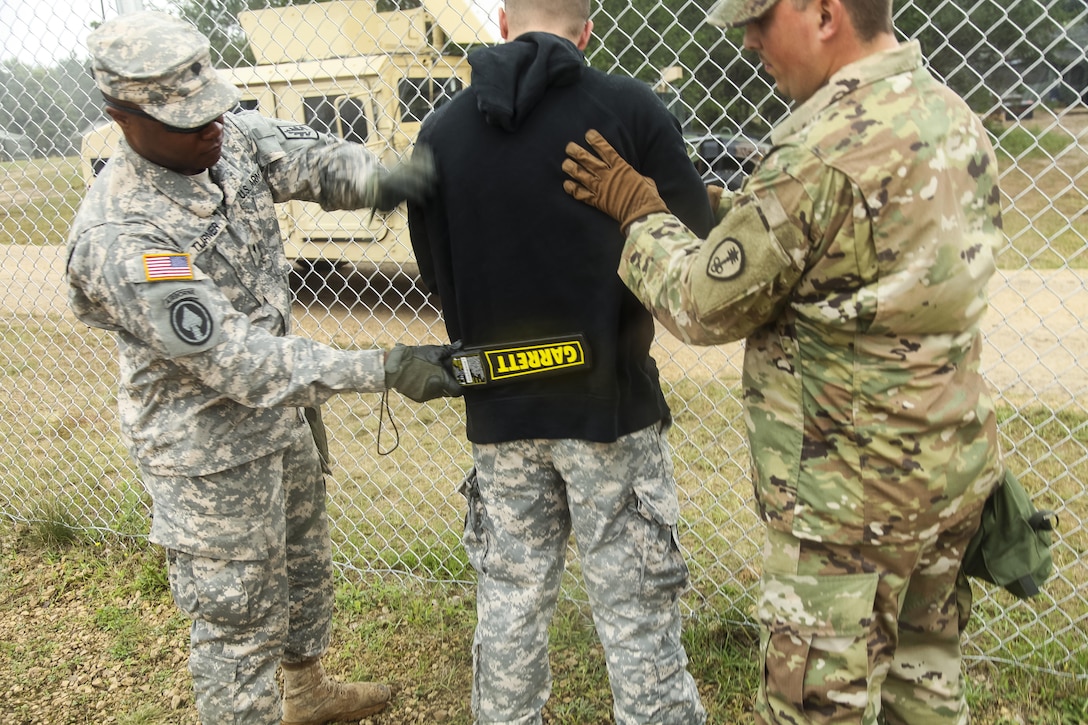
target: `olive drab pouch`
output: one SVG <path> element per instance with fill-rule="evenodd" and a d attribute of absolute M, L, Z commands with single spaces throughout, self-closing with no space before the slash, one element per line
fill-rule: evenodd
<path fill-rule="evenodd" d="M 1050 547 L 1052 543 L 1051 532 L 1057 527 L 1057 516 L 1053 511 L 1037 510 L 1032 503 L 1029 495 L 1015 475 L 1006 469 L 1004 477 L 985 503 L 980 528 L 968 545 L 962 565 L 963 573 L 1000 586 L 1020 598 L 1025 599 L 1040 593 L 1040 588 L 1052 573 L 1053 563 Z"/>
<path fill-rule="evenodd" d="M 326 475 L 332 475 L 331 462 L 328 444 L 327 432 L 322 417 L 320 406 L 312 406 L 303 409 L 304 415 L 309 426 L 317 448 L 321 464 L 322 472 Z"/>

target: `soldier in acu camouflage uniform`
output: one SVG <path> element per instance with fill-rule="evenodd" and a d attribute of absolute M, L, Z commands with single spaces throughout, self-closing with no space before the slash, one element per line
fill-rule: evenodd
<path fill-rule="evenodd" d="M 756 706 L 759 722 L 965 723 L 967 719 L 958 635 L 970 609 L 957 604 L 956 582 L 965 546 L 979 525 L 981 506 L 1003 472 L 992 403 L 979 370 L 980 322 L 987 307 L 986 289 L 1001 239 L 996 160 L 984 128 L 965 103 L 924 69 L 918 44 L 895 41 L 889 0 L 721 0 L 710 12 L 711 23 L 745 27 L 745 47 L 756 52 L 782 92 L 796 102 L 792 115 L 773 132 L 770 153 L 738 193 L 722 192 L 714 230 L 703 240 L 685 229 L 638 174 L 596 134 L 586 134 L 595 155 L 573 142 L 568 148 L 566 191 L 622 221 L 628 234 L 619 275 L 675 335 L 697 345 L 746 339 L 743 388 L 758 507 L 768 528 L 758 615 L 762 634 L 763 679 Z"/>
<path fill-rule="evenodd" d="M 388 686 L 372 683 L 340 684 L 324 674 L 320 659 L 329 644 L 333 583 L 322 464 L 314 438 L 323 438 L 316 415 L 312 431 L 306 415 L 335 393 L 397 390 L 417 401 L 460 392 L 443 365 L 444 347 L 428 346 L 356 351 L 338 350 L 290 334 L 291 294 L 273 202 L 295 199 L 315 200 L 327 208 L 390 207 L 426 193 L 434 176 L 420 159 L 387 173 L 363 148 L 252 113 L 228 114 L 239 94 L 212 69 L 208 40 L 187 24 L 162 13 L 141 12 L 107 22 L 88 38 L 94 73 L 110 114 L 126 137 L 89 192 L 71 231 L 67 271 L 71 309 L 86 324 L 116 332 L 120 359 L 119 418 L 154 504 L 151 540 L 167 548 L 172 595 L 179 608 L 192 618 L 190 667 L 201 721 L 210 725 L 332 722 L 359 718 L 382 709 L 391 695 Z M 281 662 L 286 686 L 282 704 L 275 677 Z"/>

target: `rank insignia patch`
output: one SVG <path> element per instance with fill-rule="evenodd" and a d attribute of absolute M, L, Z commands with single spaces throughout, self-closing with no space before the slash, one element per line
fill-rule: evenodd
<path fill-rule="evenodd" d="M 281 134 L 288 140 L 313 140 L 318 138 L 317 132 L 312 128 L 303 124 L 288 126 L 279 126 L 278 128 Z"/>
<path fill-rule="evenodd" d="M 190 255 L 186 253 L 150 253 L 143 255 L 143 263 L 146 280 L 150 282 L 172 280 L 190 280 L 194 278 Z"/>

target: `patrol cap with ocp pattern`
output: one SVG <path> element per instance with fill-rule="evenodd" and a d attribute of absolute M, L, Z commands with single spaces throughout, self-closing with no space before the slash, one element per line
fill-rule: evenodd
<path fill-rule="evenodd" d="M 240 97 L 240 92 L 217 72 L 211 62 L 209 40 L 189 23 L 165 13 L 154 11 L 141 11 L 123 15 L 106 22 L 88 36 L 88 48 L 97 85 L 103 93 L 116 99 L 136 104 L 155 119 L 180 128 L 194 128 L 210 122 L 232 108 Z"/>
<path fill-rule="evenodd" d="M 708 22 L 727 28 L 745 24 L 757 18 L 769 10 L 779 0 L 719 0 L 708 12 Z"/>

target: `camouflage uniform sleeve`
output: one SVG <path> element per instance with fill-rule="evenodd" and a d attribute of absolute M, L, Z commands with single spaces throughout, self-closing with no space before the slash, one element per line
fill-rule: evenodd
<path fill-rule="evenodd" d="M 381 174 L 385 171 L 378 159 L 360 144 L 347 142 L 327 134 L 320 133 L 308 126 L 265 117 L 255 113 L 242 113 L 235 116 L 235 122 L 253 141 L 256 147 L 258 163 L 264 171 L 275 202 L 297 200 L 317 202 L 325 210 L 364 208 L 371 205 L 373 192 L 367 188 L 372 176 Z"/>
<path fill-rule="evenodd" d="M 314 406 L 341 392 L 381 392 L 385 390 L 384 350 L 340 350 L 302 337 L 274 335 L 260 326 L 251 324 L 247 316 L 234 308 L 213 281 L 193 265 L 191 279 L 157 279 L 148 273 L 148 257 L 187 257 L 163 239 L 123 235 L 112 245 L 75 245 L 69 264 L 70 284 L 78 290 L 76 313 L 90 324 L 118 331 L 129 356 L 150 375 L 175 375 L 167 370 L 184 370 L 191 380 L 248 407 Z"/>
<path fill-rule="evenodd" d="M 196 353 L 175 358 L 175 362 L 206 385 L 249 407 L 297 406 L 308 407 L 319 405 L 336 394 L 348 392 L 381 392 L 385 390 L 384 351 L 380 349 L 362 350 L 345 350 L 333 348 L 305 338 L 294 336 L 277 337 L 262 328 L 250 324 L 246 316 L 228 306 L 219 308 L 222 333 L 216 345 Z"/>
<path fill-rule="evenodd" d="M 743 339 L 776 316 L 803 272 L 810 245 L 801 222 L 811 207 L 802 186 L 787 174 L 766 174 L 735 194 L 724 193 L 717 214 L 718 223 L 703 241 L 670 214 L 653 214 L 631 225 L 618 272 L 623 280 L 668 330 L 689 344 L 714 345 Z"/>

